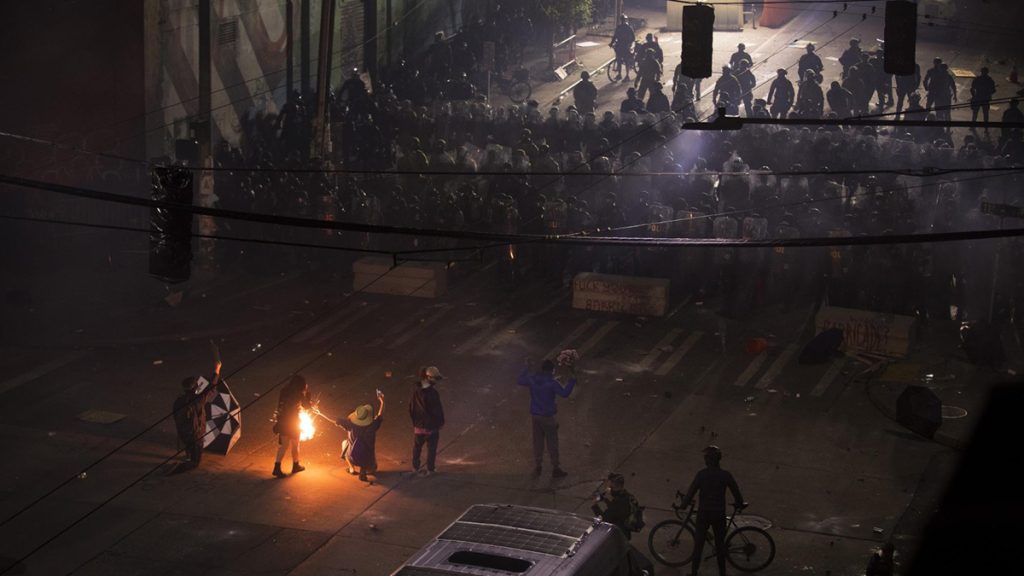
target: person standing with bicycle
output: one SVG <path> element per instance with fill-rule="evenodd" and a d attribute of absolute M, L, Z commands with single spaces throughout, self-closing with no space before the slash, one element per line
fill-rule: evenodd
<path fill-rule="evenodd" d="M 691 575 L 698 574 L 706 534 L 709 527 L 714 531 L 715 549 L 719 552 L 716 556 L 720 576 L 724 576 L 726 559 L 725 549 L 726 523 L 726 489 L 732 492 L 737 510 L 748 507 L 732 474 L 720 467 L 722 452 L 718 446 L 710 445 L 703 450 L 706 467 L 697 473 L 682 501 L 681 508 L 687 507 L 699 491 L 699 506 L 697 514 Z"/>
<path fill-rule="evenodd" d="M 629 24 L 627 15 L 622 15 L 619 25 L 616 28 L 609 46 L 614 49 L 616 56 L 616 60 L 612 65 L 616 66 L 616 80 L 621 79 L 621 71 L 624 66 L 626 69 L 626 81 L 630 80 L 631 55 L 636 39 L 635 32 Z"/>

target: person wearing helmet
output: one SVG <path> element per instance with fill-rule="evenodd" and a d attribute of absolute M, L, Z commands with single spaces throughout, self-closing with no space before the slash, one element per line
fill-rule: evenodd
<path fill-rule="evenodd" d="M 204 445 L 204 437 L 206 433 L 207 419 L 206 406 L 216 397 L 222 364 L 218 357 L 215 363 L 213 376 L 204 388 L 200 389 L 200 384 L 207 381 L 201 377 L 195 376 L 186 377 L 182 382 L 183 393 L 173 402 L 173 415 L 179 440 L 184 446 L 187 460 L 175 468 L 175 472 L 184 472 L 195 468 L 199 465 Z"/>
<path fill-rule="evenodd" d="M 745 51 L 745 44 L 741 43 L 737 45 L 737 51 L 731 55 L 729 63 L 733 69 L 740 69 L 740 62 L 746 62 L 748 68 L 753 66 L 753 63 L 751 55 Z"/>
<path fill-rule="evenodd" d="M 777 77 L 773 81 L 770 87 L 767 99 L 767 103 L 770 108 L 770 113 L 773 118 L 786 118 L 795 100 L 795 90 L 792 83 L 787 77 L 787 70 L 780 67 L 777 71 Z"/>
<path fill-rule="evenodd" d="M 738 115 L 738 109 L 740 101 L 741 87 L 730 66 L 726 65 L 722 67 L 722 75 L 716 82 L 712 95 L 713 101 L 717 108 L 724 108 L 727 115 L 735 116 Z"/>
<path fill-rule="evenodd" d="M 597 90 L 596 86 L 590 81 L 590 74 L 585 70 L 581 72 L 581 79 L 573 89 L 574 104 L 581 115 L 594 112 L 596 106 Z"/>
<path fill-rule="evenodd" d="M 678 508 L 687 508 L 699 491 L 698 507 L 696 522 L 693 559 L 691 566 L 691 574 L 697 575 L 702 557 L 705 537 L 709 527 L 714 531 L 715 545 L 716 550 L 723 551 L 726 528 L 726 489 L 730 491 L 734 498 L 734 505 L 738 510 L 747 507 L 736 481 L 731 473 L 721 468 L 722 451 L 718 446 L 709 445 L 702 451 L 706 467 L 697 472 L 685 496 L 678 492 L 677 496 L 683 498 Z M 724 576 L 726 555 L 721 553 L 716 555 L 720 575 Z"/>
<path fill-rule="evenodd" d="M 802 55 L 798 62 L 798 69 L 797 78 L 800 79 L 804 78 L 807 70 L 813 70 L 816 77 L 821 75 L 823 68 L 823 63 L 821 59 L 815 52 L 815 47 L 813 43 L 808 43 L 806 47 L 806 53 Z"/>
<path fill-rule="evenodd" d="M 851 67 L 860 63 L 862 59 L 862 52 L 860 46 L 860 39 L 854 38 L 849 41 L 849 46 L 840 57 L 839 61 L 843 68 L 842 74 L 842 78 L 845 79 Z"/>
<path fill-rule="evenodd" d="M 623 14 L 618 25 L 615 30 L 609 46 L 614 49 L 616 56 L 616 61 L 613 65 L 617 66 L 616 73 L 616 79 L 620 79 L 623 66 L 623 64 L 629 62 L 631 51 L 636 40 L 635 32 L 629 24 L 627 15 Z M 626 70 L 626 80 L 629 81 L 629 76 L 630 66 L 625 66 Z"/>

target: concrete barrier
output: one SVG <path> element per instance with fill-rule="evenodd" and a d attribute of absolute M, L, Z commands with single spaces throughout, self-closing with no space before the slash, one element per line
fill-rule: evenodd
<path fill-rule="evenodd" d="M 816 333 L 835 327 L 844 330 L 844 345 L 847 350 L 891 357 L 906 357 L 912 341 L 916 319 L 912 317 L 862 310 L 824 306 L 819 311 L 816 317 Z"/>
<path fill-rule="evenodd" d="M 393 262 L 390 258 L 374 257 L 364 257 L 353 262 L 353 290 L 371 293 L 411 296 L 426 298 L 437 298 L 445 293 L 447 280 L 447 271 L 443 263 L 431 262 L 405 262 L 392 269 Z"/>
<path fill-rule="evenodd" d="M 580 273 L 575 276 L 573 283 L 573 307 L 578 309 L 629 314 L 643 316 L 663 316 L 667 311 L 670 283 L 668 279 L 625 276 L 591 273 Z"/>

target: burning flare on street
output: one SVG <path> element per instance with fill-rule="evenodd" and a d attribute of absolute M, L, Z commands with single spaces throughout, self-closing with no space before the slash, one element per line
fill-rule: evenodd
<path fill-rule="evenodd" d="M 302 407 L 299 412 L 300 432 L 300 441 L 306 441 L 312 439 L 315 434 L 315 421 L 314 414 Z"/>

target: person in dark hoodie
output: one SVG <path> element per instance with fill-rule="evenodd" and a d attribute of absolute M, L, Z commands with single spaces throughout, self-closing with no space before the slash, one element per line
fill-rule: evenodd
<path fill-rule="evenodd" d="M 438 382 L 444 378 L 437 367 L 429 366 L 420 370 L 420 381 L 415 385 L 409 405 L 409 411 L 414 433 L 413 455 L 412 462 L 414 473 L 426 476 L 432 475 L 435 471 L 436 455 L 440 429 L 444 426 L 445 421 L 443 408 L 439 394 L 435 387 Z M 425 443 L 427 447 L 427 455 L 426 468 L 421 470 L 421 453 Z"/>

